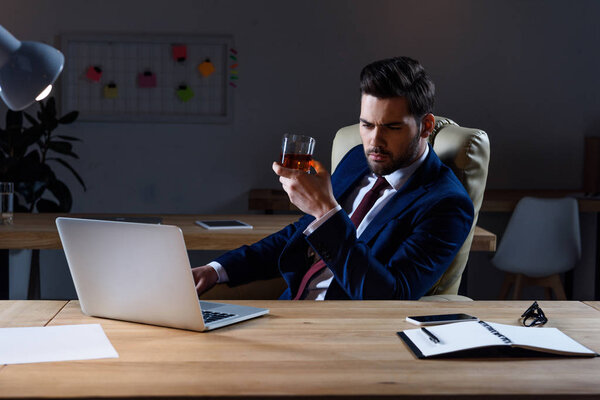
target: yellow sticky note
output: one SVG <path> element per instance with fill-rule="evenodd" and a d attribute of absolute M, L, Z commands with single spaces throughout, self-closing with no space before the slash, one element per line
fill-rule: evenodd
<path fill-rule="evenodd" d="M 215 68 L 210 59 L 206 59 L 206 60 L 198 65 L 198 69 L 200 73 L 201 73 L 203 77 L 207 77 L 214 73 L 215 72 Z"/>
<path fill-rule="evenodd" d="M 118 89 L 116 85 L 112 85 L 110 84 L 104 86 L 103 91 L 104 97 L 108 99 L 113 99 L 118 97 Z"/>

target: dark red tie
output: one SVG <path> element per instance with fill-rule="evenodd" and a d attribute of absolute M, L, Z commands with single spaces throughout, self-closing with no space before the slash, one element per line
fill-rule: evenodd
<path fill-rule="evenodd" d="M 386 179 L 380 176 L 377 179 L 374 185 L 365 195 L 351 217 L 351 220 L 357 228 L 368 212 L 380 196 L 380 192 L 384 189 L 390 186 Z M 321 271 L 327 264 L 321 259 L 310 267 L 303 277 L 302 279 L 297 293 L 293 300 L 299 300 L 309 282 L 317 272 Z"/>

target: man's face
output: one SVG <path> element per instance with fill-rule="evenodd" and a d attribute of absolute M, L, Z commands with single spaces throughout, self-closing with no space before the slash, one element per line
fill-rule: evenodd
<path fill-rule="evenodd" d="M 361 101 L 360 126 L 360 133 L 366 157 L 370 168 L 377 175 L 387 175 L 400 168 L 406 167 L 413 163 L 423 152 L 427 143 L 427 138 L 433 128 L 433 115 L 428 114 L 420 125 L 409 112 L 406 98 L 400 97 L 382 99 L 363 93 Z"/>

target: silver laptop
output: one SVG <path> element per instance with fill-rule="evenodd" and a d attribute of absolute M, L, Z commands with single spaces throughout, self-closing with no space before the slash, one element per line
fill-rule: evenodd
<path fill-rule="evenodd" d="M 182 232 L 179 227 L 166 225 L 120 222 L 59 217 L 55 220 L 83 313 L 87 315 L 163 326 L 198 331 L 211 330 L 269 313 L 268 309 L 202 301 L 198 299 Z"/>

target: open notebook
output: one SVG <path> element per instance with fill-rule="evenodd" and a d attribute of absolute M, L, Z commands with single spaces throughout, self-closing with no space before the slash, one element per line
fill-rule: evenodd
<path fill-rule="evenodd" d="M 411 329 L 397 333 L 418 358 L 424 358 L 440 356 L 481 356 L 494 355 L 499 353 L 506 356 L 538 352 L 567 356 L 599 356 L 596 352 L 585 347 L 556 328 L 529 328 L 482 321 L 470 321 L 429 327 L 425 328 L 439 340 L 437 344 L 423 329 Z"/>

